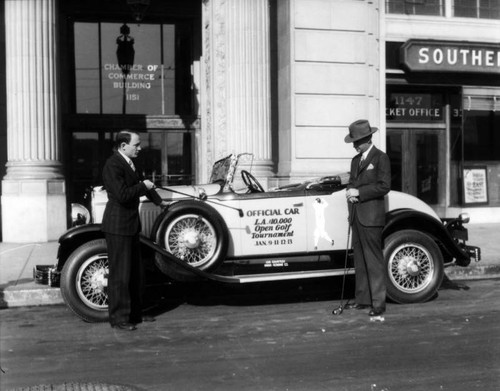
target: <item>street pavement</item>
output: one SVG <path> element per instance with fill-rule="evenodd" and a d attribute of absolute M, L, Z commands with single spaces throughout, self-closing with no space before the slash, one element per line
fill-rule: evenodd
<path fill-rule="evenodd" d="M 17 244 L 13 243 L 0 243 L 0 308 L 5 308 L 25 306 L 35 306 L 59 304 L 64 303 L 59 288 L 36 283 L 34 279 L 33 270 L 36 265 L 55 265 L 57 258 L 58 241 L 44 243 Z M 479 263 L 472 262 L 467 268 L 455 266 L 445 269 L 446 276 L 451 280 L 462 280 L 492 278 L 500 278 L 500 223 L 491 223 L 489 224 L 468 224 L 469 234 L 468 244 L 481 247 L 482 259 Z"/>
<path fill-rule="evenodd" d="M 388 304 L 384 322 L 372 322 L 367 310 L 347 310 L 335 317 L 331 311 L 338 306 L 341 295 L 340 286 L 330 287 L 330 280 L 324 279 L 296 287 L 293 283 L 239 289 L 227 288 L 225 293 L 212 284 L 176 297 L 174 288 L 154 310 L 156 321 L 139 324 L 134 332 L 113 329 L 106 323 L 86 323 L 63 306 L 21 307 L 1 310 L 0 390 L 7 391 L 335 391 L 500 391 L 500 279 L 460 281 L 442 288 L 437 298 L 429 302 L 407 305 Z"/>

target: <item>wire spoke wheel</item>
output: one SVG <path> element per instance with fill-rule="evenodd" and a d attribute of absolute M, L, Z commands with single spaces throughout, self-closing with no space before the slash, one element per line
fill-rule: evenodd
<path fill-rule="evenodd" d="M 387 280 L 387 296 L 396 303 L 418 303 L 425 302 L 433 298 L 437 293 L 444 276 L 444 269 L 443 256 L 437 244 L 432 237 L 424 232 L 410 229 L 404 229 L 393 233 L 385 239 L 384 250 L 384 256 L 386 264 Z"/>
<path fill-rule="evenodd" d="M 85 321 L 90 322 L 103 322 L 108 320 L 108 296 L 107 291 L 109 270 L 106 240 L 101 238 L 89 241 L 76 248 L 71 254 L 63 266 L 61 273 L 61 282 L 60 284 L 61 294 L 67 306 L 78 316 Z"/>
<path fill-rule="evenodd" d="M 434 266 L 429 252 L 423 247 L 414 243 L 405 243 L 397 248 L 393 253 L 393 255 L 389 261 L 389 276 L 392 282 L 399 287 L 400 290 L 407 293 L 414 293 L 419 292 L 427 287 L 431 282 L 434 270 Z"/>
<path fill-rule="evenodd" d="M 179 258 L 185 261 L 194 267 L 198 267 L 212 258 L 216 250 L 217 240 L 217 236 L 215 228 L 207 219 L 200 215 L 192 214 L 180 215 L 168 225 L 165 235 L 165 242 L 167 250 Z"/>
<path fill-rule="evenodd" d="M 102 310 L 107 309 L 108 303 L 108 297 L 107 290 L 109 269 L 107 253 L 94 255 L 83 263 L 76 276 L 76 289 L 78 295 L 84 304 L 93 309 Z"/>

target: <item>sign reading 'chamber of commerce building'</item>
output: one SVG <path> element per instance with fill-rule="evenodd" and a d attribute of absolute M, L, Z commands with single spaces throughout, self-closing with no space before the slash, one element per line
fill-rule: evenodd
<path fill-rule="evenodd" d="M 140 90 L 149 90 L 153 87 L 158 87 L 158 85 L 153 82 L 157 79 L 156 73 L 160 67 L 152 64 L 145 66 L 138 64 L 131 65 L 126 73 L 122 71 L 122 68 L 117 64 L 104 64 L 104 71 L 106 72 L 106 76 L 111 82 L 114 89 L 126 89 L 126 100 L 141 100 Z"/>
<path fill-rule="evenodd" d="M 463 42 L 456 42 L 425 40 L 408 40 L 401 48 L 401 62 L 411 71 L 446 72 L 463 72 L 486 73 L 493 73 L 500 74 L 500 44 L 495 44 Z"/>

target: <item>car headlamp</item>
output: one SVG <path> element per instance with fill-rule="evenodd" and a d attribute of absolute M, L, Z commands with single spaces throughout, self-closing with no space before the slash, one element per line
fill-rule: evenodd
<path fill-rule="evenodd" d="M 71 210 L 72 226 L 75 226 L 82 225 L 90 223 L 90 212 L 83 205 L 76 203 L 72 203 L 71 206 Z"/>
<path fill-rule="evenodd" d="M 470 215 L 467 213 L 461 213 L 459 216 L 459 220 L 464 224 L 469 223 L 470 219 Z"/>

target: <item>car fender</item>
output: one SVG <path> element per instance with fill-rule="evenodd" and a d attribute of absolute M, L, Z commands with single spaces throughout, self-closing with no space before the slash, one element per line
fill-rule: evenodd
<path fill-rule="evenodd" d="M 97 239 L 104 238 L 104 234 L 101 229 L 101 224 L 87 224 L 74 227 L 70 229 L 59 238 L 59 245 L 57 257 L 57 269 L 61 270 L 68 258 L 74 250 L 83 244 L 92 240 Z"/>
<path fill-rule="evenodd" d="M 177 200 L 169 203 L 167 207 L 163 209 L 161 213 L 157 216 L 151 228 L 151 233 L 150 231 L 149 238 L 155 242 L 157 239 L 156 235 L 167 214 L 169 213 L 187 208 L 193 203 L 203 203 L 207 208 L 211 206 L 205 202 L 197 199 L 189 198 L 185 198 L 187 199 Z M 219 213 L 215 209 L 211 208 L 214 213 Z"/>
<path fill-rule="evenodd" d="M 405 208 L 389 211 L 386 215 L 386 224 L 383 231 L 383 240 L 394 232 L 406 229 L 414 229 L 427 234 L 438 244 L 445 260 L 445 264 L 453 258 L 463 262 L 469 260 L 469 255 L 458 243 L 451 235 L 442 222 L 441 222 L 434 217 L 423 212 Z"/>

